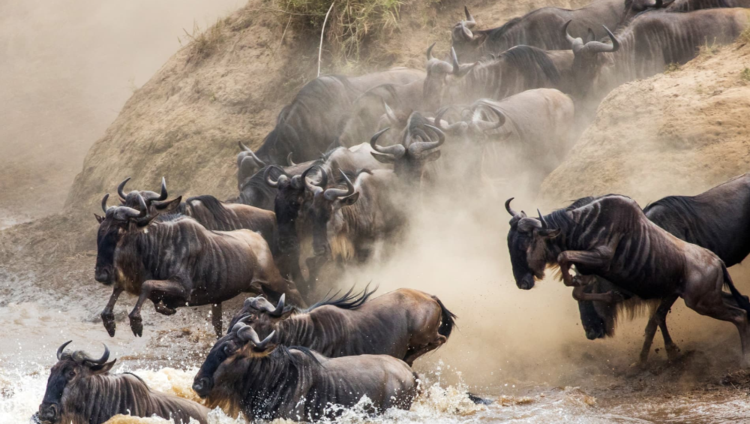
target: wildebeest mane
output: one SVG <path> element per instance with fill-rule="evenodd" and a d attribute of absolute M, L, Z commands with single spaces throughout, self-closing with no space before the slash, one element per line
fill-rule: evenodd
<path fill-rule="evenodd" d="M 500 37 L 503 35 L 517 24 L 522 21 L 524 17 L 530 15 L 528 14 L 521 17 L 516 17 L 511 19 L 499 27 L 494 28 L 482 31 L 474 31 L 477 33 L 484 33 L 488 35 L 489 39 Z"/>
<path fill-rule="evenodd" d="M 222 202 L 213 196 L 209 195 L 201 195 L 189 198 L 184 202 L 180 204 L 178 211 L 186 215 L 194 215 L 188 211 L 193 208 L 193 202 L 197 201 L 201 203 L 211 215 L 222 230 L 231 230 L 235 228 L 235 226 L 232 221 L 234 217 L 232 213 L 223 206 Z"/>
<path fill-rule="evenodd" d="M 376 286 L 373 290 L 369 290 L 369 283 L 363 290 L 362 292 L 357 293 L 353 293 L 354 287 L 350 288 L 347 292 L 340 296 L 339 295 L 340 291 L 326 297 L 322 300 L 314 304 L 305 310 L 304 312 L 309 312 L 317 308 L 324 306 L 332 306 L 343 309 L 352 310 L 358 309 L 360 307 L 379 289 Z"/>
<path fill-rule="evenodd" d="M 502 53 L 499 57 L 504 59 L 510 64 L 522 72 L 527 72 L 532 69 L 540 69 L 548 79 L 554 83 L 558 83 L 560 79 L 560 73 L 555 65 L 544 50 L 531 46 L 521 45 L 512 48 Z"/>

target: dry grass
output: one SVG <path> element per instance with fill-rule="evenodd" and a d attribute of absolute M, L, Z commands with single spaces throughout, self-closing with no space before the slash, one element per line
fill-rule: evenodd
<path fill-rule="evenodd" d="M 745 81 L 746 82 L 750 82 L 750 68 L 745 67 L 741 72 L 740 75 L 741 80 Z"/>
<path fill-rule="evenodd" d="M 680 64 L 678 63 L 671 63 L 669 64 L 668 64 L 664 72 L 666 74 L 668 74 L 679 70 L 680 68 Z"/>
<path fill-rule="evenodd" d="M 196 62 L 205 59 L 217 51 L 224 39 L 224 30 L 227 24 L 227 19 L 219 19 L 215 24 L 204 31 L 200 31 L 199 26 L 195 22 L 191 33 L 184 29 L 185 39 L 179 39 L 180 43 L 187 40 L 191 50 L 188 62 Z"/>
<path fill-rule="evenodd" d="M 391 31 L 398 27 L 399 11 L 402 4 L 401 0 L 337 0 L 326 25 L 326 44 L 331 49 L 335 60 L 340 65 L 359 60 L 363 43 L 378 32 Z M 327 11 L 331 4 L 331 0 L 277 0 L 279 8 L 293 17 L 297 24 L 319 35 Z"/>
<path fill-rule="evenodd" d="M 706 38 L 704 45 L 700 47 L 699 56 L 711 56 L 715 55 L 721 51 L 721 45 L 717 44 L 715 39 L 711 42 Z"/>
<path fill-rule="evenodd" d="M 749 27 L 743 31 L 738 38 L 739 41 L 742 42 L 746 43 L 750 42 L 750 27 Z"/>

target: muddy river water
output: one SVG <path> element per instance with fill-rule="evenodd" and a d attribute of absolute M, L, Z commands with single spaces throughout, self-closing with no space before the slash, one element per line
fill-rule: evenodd
<path fill-rule="evenodd" d="M 537 423 L 687 423 L 750 422 L 749 378 L 745 375 L 721 381 L 723 376 L 737 371 L 738 339 L 728 326 L 710 327 L 709 335 L 700 342 L 690 341 L 690 325 L 706 321 L 689 321 L 694 314 L 680 309 L 670 315 L 672 322 L 687 323 L 674 328 L 685 359 L 677 364 L 667 364 L 663 353 L 654 352 L 651 367 L 643 371 L 631 366 L 640 342 L 643 320 L 627 325 L 619 340 L 590 342 L 583 335 L 570 294 L 555 281 L 544 282 L 535 290 L 521 293 L 507 277 L 497 280 L 498 271 L 483 255 L 496 255 L 500 241 L 481 246 L 441 246 L 445 260 L 435 260 L 435 245 L 428 243 L 410 246 L 409 261 L 392 260 L 377 273 L 381 293 L 397 287 L 410 286 L 435 293 L 459 316 L 457 331 L 443 348 L 418 360 L 414 367 L 422 377 L 422 393 L 409 411 L 392 410 L 380 417 L 370 417 L 357 408 L 345 412 L 337 422 L 354 423 L 467 423 L 480 422 Z M 142 377 L 154 389 L 196 399 L 191 387 L 193 376 L 214 339 L 205 308 L 182 308 L 172 317 L 156 315 L 150 305 L 144 308 L 144 336 L 136 339 L 129 330 L 126 315 L 135 298 L 124 294 L 115 310 L 118 327 L 116 337 L 109 338 L 98 317 L 110 291 L 92 281 L 81 282 L 85 296 L 73 284 L 64 288 L 50 287 L 30 274 L 24 276 L 0 272 L 0 424 L 28 423 L 43 398 L 49 369 L 56 362 L 55 351 L 62 342 L 73 340 L 72 348 L 83 349 L 97 356 L 105 342 L 118 362 L 114 372 L 130 371 Z M 245 422 L 216 409 L 211 416 L 212 423 Z M 110 423 L 159 423 L 164 420 L 118 417 Z M 493 401 L 492 405 L 475 405 L 466 397 L 467 390 Z M 414 261 L 425 261 L 433 261 L 429 272 L 411 273 Z M 365 282 L 373 273 L 371 268 L 350 278 Z M 546 314 L 528 314 L 542 304 Z M 469 278 L 460 279 L 469 267 L 473 270 Z M 715 353 L 729 351 L 724 357 Z"/>

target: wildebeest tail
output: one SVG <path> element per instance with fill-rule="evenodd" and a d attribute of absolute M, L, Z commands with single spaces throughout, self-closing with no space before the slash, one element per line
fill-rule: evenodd
<path fill-rule="evenodd" d="M 727 285 L 734 299 L 737 301 L 738 305 L 748 313 L 748 316 L 750 316 L 750 301 L 747 296 L 742 295 L 735 287 L 726 267 L 722 264 L 725 285 Z"/>
<path fill-rule="evenodd" d="M 441 323 L 437 333 L 448 338 L 450 335 L 455 324 L 455 319 L 457 316 L 448 310 L 443 304 L 440 299 L 435 296 L 431 297 L 437 302 L 441 309 Z"/>

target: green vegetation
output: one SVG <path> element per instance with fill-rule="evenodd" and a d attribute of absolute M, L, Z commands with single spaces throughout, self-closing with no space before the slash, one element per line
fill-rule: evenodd
<path fill-rule="evenodd" d="M 750 68 L 745 67 L 741 72 L 740 75 L 741 80 L 748 82 L 750 82 Z"/>
<path fill-rule="evenodd" d="M 750 27 L 749 27 L 743 31 L 738 38 L 740 42 L 746 42 L 744 43 L 750 42 Z"/>
<path fill-rule="evenodd" d="M 677 71 L 680 69 L 680 64 L 678 63 L 673 63 L 675 62 L 668 64 L 664 72 L 665 73 L 667 74 L 670 73 Z"/>
<path fill-rule="evenodd" d="M 325 31 L 327 44 L 333 51 L 335 60 L 344 62 L 359 59 L 361 47 L 366 38 L 380 31 L 391 31 L 398 27 L 399 11 L 402 4 L 401 0 L 337 0 L 329 16 Z M 301 25 L 319 35 L 325 18 L 326 13 L 331 5 L 331 0 L 278 0 L 278 7 L 291 16 Z"/>

